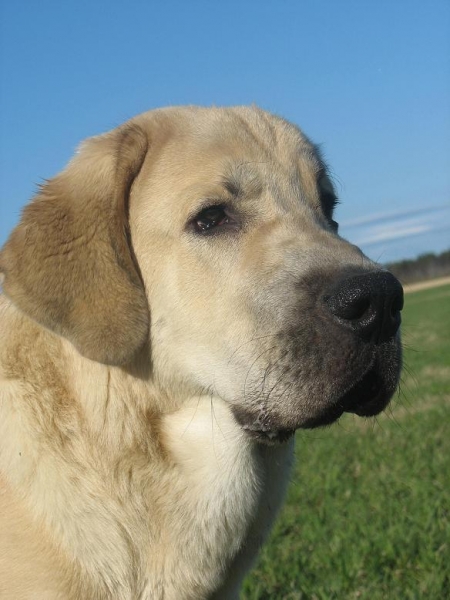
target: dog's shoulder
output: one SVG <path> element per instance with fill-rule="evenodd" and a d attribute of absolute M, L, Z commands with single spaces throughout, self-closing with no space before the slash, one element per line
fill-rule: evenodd
<path fill-rule="evenodd" d="M 5 600 L 30 600 L 37 597 L 52 600 L 65 600 L 75 597 L 71 594 L 70 565 L 49 536 L 47 531 L 30 517 L 22 499 L 12 491 L 8 483 L 0 475 L 0 597 Z"/>
<path fill-rule="evenodd" d="M 51 346 L 43 342 L 42 336 L 46 337 L 46 332 L 20 312 L 4 295 L 0 293 L 0 329 L 2 333 L 0 349 L 0 597 L 6 600 L 27 600 L 37 595 L 53 600 L 62 600 L 70 597 L 70 564 L 59 550 L 46 529 L 31 513 L 28 504 L 30 489 L 30 474 L 38 457 L 28 435 L 29 428 L 36 425 L 35 417 L 39 412 L 38 407 L 41 397 L 36 388 L 37 379 L 32 374 L 39 374 L 40 379 L 48 377 L 45 363 L 50 360 Z M 42 347 L 47 348 L 40 361 L 38 355 Z"/>

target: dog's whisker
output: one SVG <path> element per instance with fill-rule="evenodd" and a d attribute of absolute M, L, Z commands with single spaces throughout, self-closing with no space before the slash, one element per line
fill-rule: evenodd
<path fill-rule="evenodd" d="M 192 416 L 190 420 L 183 431 L 181 435 L 181 437 L 185 437 L 184 436 L 193 422 L 196 414 L 197 413 L 200 401 L 200 396 L 197 400 L 197 403 L 194 411 Z"/>
<path fill-rule="evenodd" d="M 252 403 L 254 404 L 258 402 L 263 397 L 265 404 L 269 398 L 264 395 L 266 381 L 268 376 L 271 372 L 276 370 L 281 361 L 285 358 L 289 351 L 286 350 L 276 359 L 274 363 L 269 362 L 266 368 L 265 368 L 261 384 L 259 390 L 252 391 Z M 246 382 L 249 375 L 250 371 L 247 373 Z"/>
<path fill-rule="evenodd" d="M 273 334 L 269 334 L 252 338 L 249 340 L 239 345 L 233 352 L 230 357 L 227 361 L 227 364 L 229 364 L 234 356 L 243 348 L 247 345 L 248 345 L 255 342 L 260 341 L 260 340 L 278 336 L 279 335 L 275 333 Z"/>
<path fill-rule="evenodd" d="M 248 370 L 244 381 L 243 389 L 244 401 L 246 398 L 246 389 L 249 376 L 253 367 L 257 362 L 264 354 L 273 350 L 277 348 L 277 346 L 273 346 L 271 347 L 266 349 L 257 356 L 250 366 Z"/>

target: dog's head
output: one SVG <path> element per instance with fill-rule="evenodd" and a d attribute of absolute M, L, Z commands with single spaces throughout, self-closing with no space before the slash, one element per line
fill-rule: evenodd
<path fill-rule="evenodd" d="M 20 309 L 44 326 L 69 339 L 83 356 L 110 365 L 129 365 L 149 341 L 153 382 L 167 393 L 185 397 L 203 393 L 218 396 L 230 405 L 238 422 L 256 438 L 267 441 L 282 439 L 299 427 L 310 427 L 333 422 L 345 411 L 370 416 L 383 410 L 397 386 L 401 363 L 399 332 L 402 289 L 398 281 L 339 236 L 333 214 L 336 196 L 317 148 L 292 124 L 255 108 L 179 108 L 146 113 L 108 134 L 87 141 L 65 171 L 47 183 L 24 212 L 22 220 L 0 254 L 0 268 L 4 275 L 4 290 Z"/>

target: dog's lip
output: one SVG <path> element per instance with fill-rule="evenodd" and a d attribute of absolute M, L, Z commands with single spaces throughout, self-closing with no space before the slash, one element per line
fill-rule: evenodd
<path fill-rule="evenodd" d="M 379 414 L 387 404 L 392 394 L 388 390 L 381 376 L 380 371 L 376 363 L 373 363 L 356 382 L 318 414 L 302 423 L 301 428 L 308 429 L 330 425 L 338 420 L 344 412 L 353 413 L 362 417 L 370 417 Z"/>
<path fill-rule="evenodd" d="M 242 409 L 234 411 L 236 419 L 243 429 L 251 438 L 269 445 L 279 444 L 287 440 L 295 433 L 296 429 L 308 429 L 330 425 L 338 420 L 344 412 L 353 413 L 362 417 L 374 416 L 383 410 L 392 395 L 386 387 L 381 374 L 379 366 L 375 359 L 365 370 L 356 382 L 324 406 L 315 414 L 303 420 L 302 419 L 293 427 L 286 428 L 278 427 L 276 423 L 267 419 L 267 423 L 255 422 L 251 415 Z"/>
<path fill-rule="evenodd" d="M 359 416 L 372 416 L 376 414 L 380 411 L 380 400 L 386 395 L 385 391 L 385 387 L 376 365 L 372 365 L 361 378 L 338 399 L 337 404 L 345 412 L 355 413 Z"/>
<path fill-rule="evenodd" d="M 256 441 L 261 442 L 267 445 L 274 445 L 282 443 L 288 440 L 295 432 L 295 428 L 289 428 L 280 426 L 276 423 L 269 420 L 262 410 L 258 416 L 243 407 L 234 406 L 232 410 L 235 418 L 237 422 L 248 437 Z"/>

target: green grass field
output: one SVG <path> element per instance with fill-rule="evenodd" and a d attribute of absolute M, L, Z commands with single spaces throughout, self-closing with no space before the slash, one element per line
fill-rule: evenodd
<path fill-rule="evenodd" d="M 246 600 L 343 599 L 398 600 L 417 599 L 444 600 L 450 596 L 450 285 L 407 294 L 403 319 L 404 370 L 400 392 L 386 413 L 373 420 L 364 420 L 348 415 L 329 429 L 298 432 L 296 442 L 296 463 L 287 501 L 271 537 L 253 571 L 245 582 L 242 598 Z"/>

